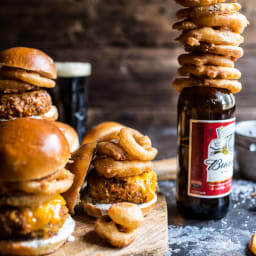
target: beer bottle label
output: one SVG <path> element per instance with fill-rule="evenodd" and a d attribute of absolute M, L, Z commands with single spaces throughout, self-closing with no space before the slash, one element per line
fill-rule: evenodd
<path fill-rule="evenodd" d="M 233 170 L 234 142 L 235 122 L 235 118 L 232 119 L 224 120 L 190 120 L 190 136 L 189 159 L 188 188 L 188 195 L 193 197 L 208 198 L 215 198 L 222 197 L 231 193 Z"/>

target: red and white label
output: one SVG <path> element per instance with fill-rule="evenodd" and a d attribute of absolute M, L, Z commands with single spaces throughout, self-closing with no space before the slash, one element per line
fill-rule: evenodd
<path fill-rule="evenodd" d="M 193 197 L 208 198 L 215 198 L 222 197 L 229 194 L 231 191 L 232 185 L 233 167 L 234 145 L 235 118 L 232 119 L 211 121 L 209 120 L 190 120 L 190 139 L 189 162 L 188 185 L 188 195 Z"/>

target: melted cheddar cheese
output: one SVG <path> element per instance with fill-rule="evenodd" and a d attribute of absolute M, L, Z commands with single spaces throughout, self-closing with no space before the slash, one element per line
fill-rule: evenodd
<path fill-rule="evenodd" d="M 155 172 L 153 171 L 149 171 L 151 172 L 147 172 L 140 175 L 122 178 L 118 178 L 128 183 L 130 185 L 136 185 L 136 187 L 140 187 L 141 191 L 147 202 L 151 201 L 154 198 L 155 194 L 157 180 L 157 176 Z"/>
<path fill-rule="evenodd" d="M 43 236 L 48 234 L 49 232 L 53 233 L 57 232 L 60 227 L 64 224 L 66 217 L 67 219 L 67 214 L 63 215 L 61 211 L 61 209 L 66 203 L 62 196 L 58 195 L 46 203 L 45 203 L 38 206 L 38 207 L 31 209 L 32 208 L 27 208 L 21 209 L 23 215 L 26 221 L 26 230 L 24 230 L 24 233 L 29 233 L 35 231 L 39 231 L 39 230 L 43 232 Z"/>

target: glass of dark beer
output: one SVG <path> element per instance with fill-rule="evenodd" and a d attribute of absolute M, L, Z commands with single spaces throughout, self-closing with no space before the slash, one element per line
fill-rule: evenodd
<path fill-rule="evenodd" d="M 88 109 L 88 78 L 91 73 L 91 66 L 89 63 L 73 62 L 56 62 L 55 64 L 57 69 L 58 77 L 56 87 L 50 90 L 51 95 L 54 103 L 57 107 L 59 112 L 59 120 L 72 126 L 77 132 L 79 136 L 80 142 L 86 132 L 86 124 Z"/>

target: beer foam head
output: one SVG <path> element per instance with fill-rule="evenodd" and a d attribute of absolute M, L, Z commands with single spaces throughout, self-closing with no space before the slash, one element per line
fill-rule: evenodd
<path fill-rule="evenodd" d="M 55 62 L 55 64 L 57 71 L 58 77 L 77 77 L 86 76 L 90 76 L 91 72 L 91 65 L 90 63 L 78 62 Z"/>

